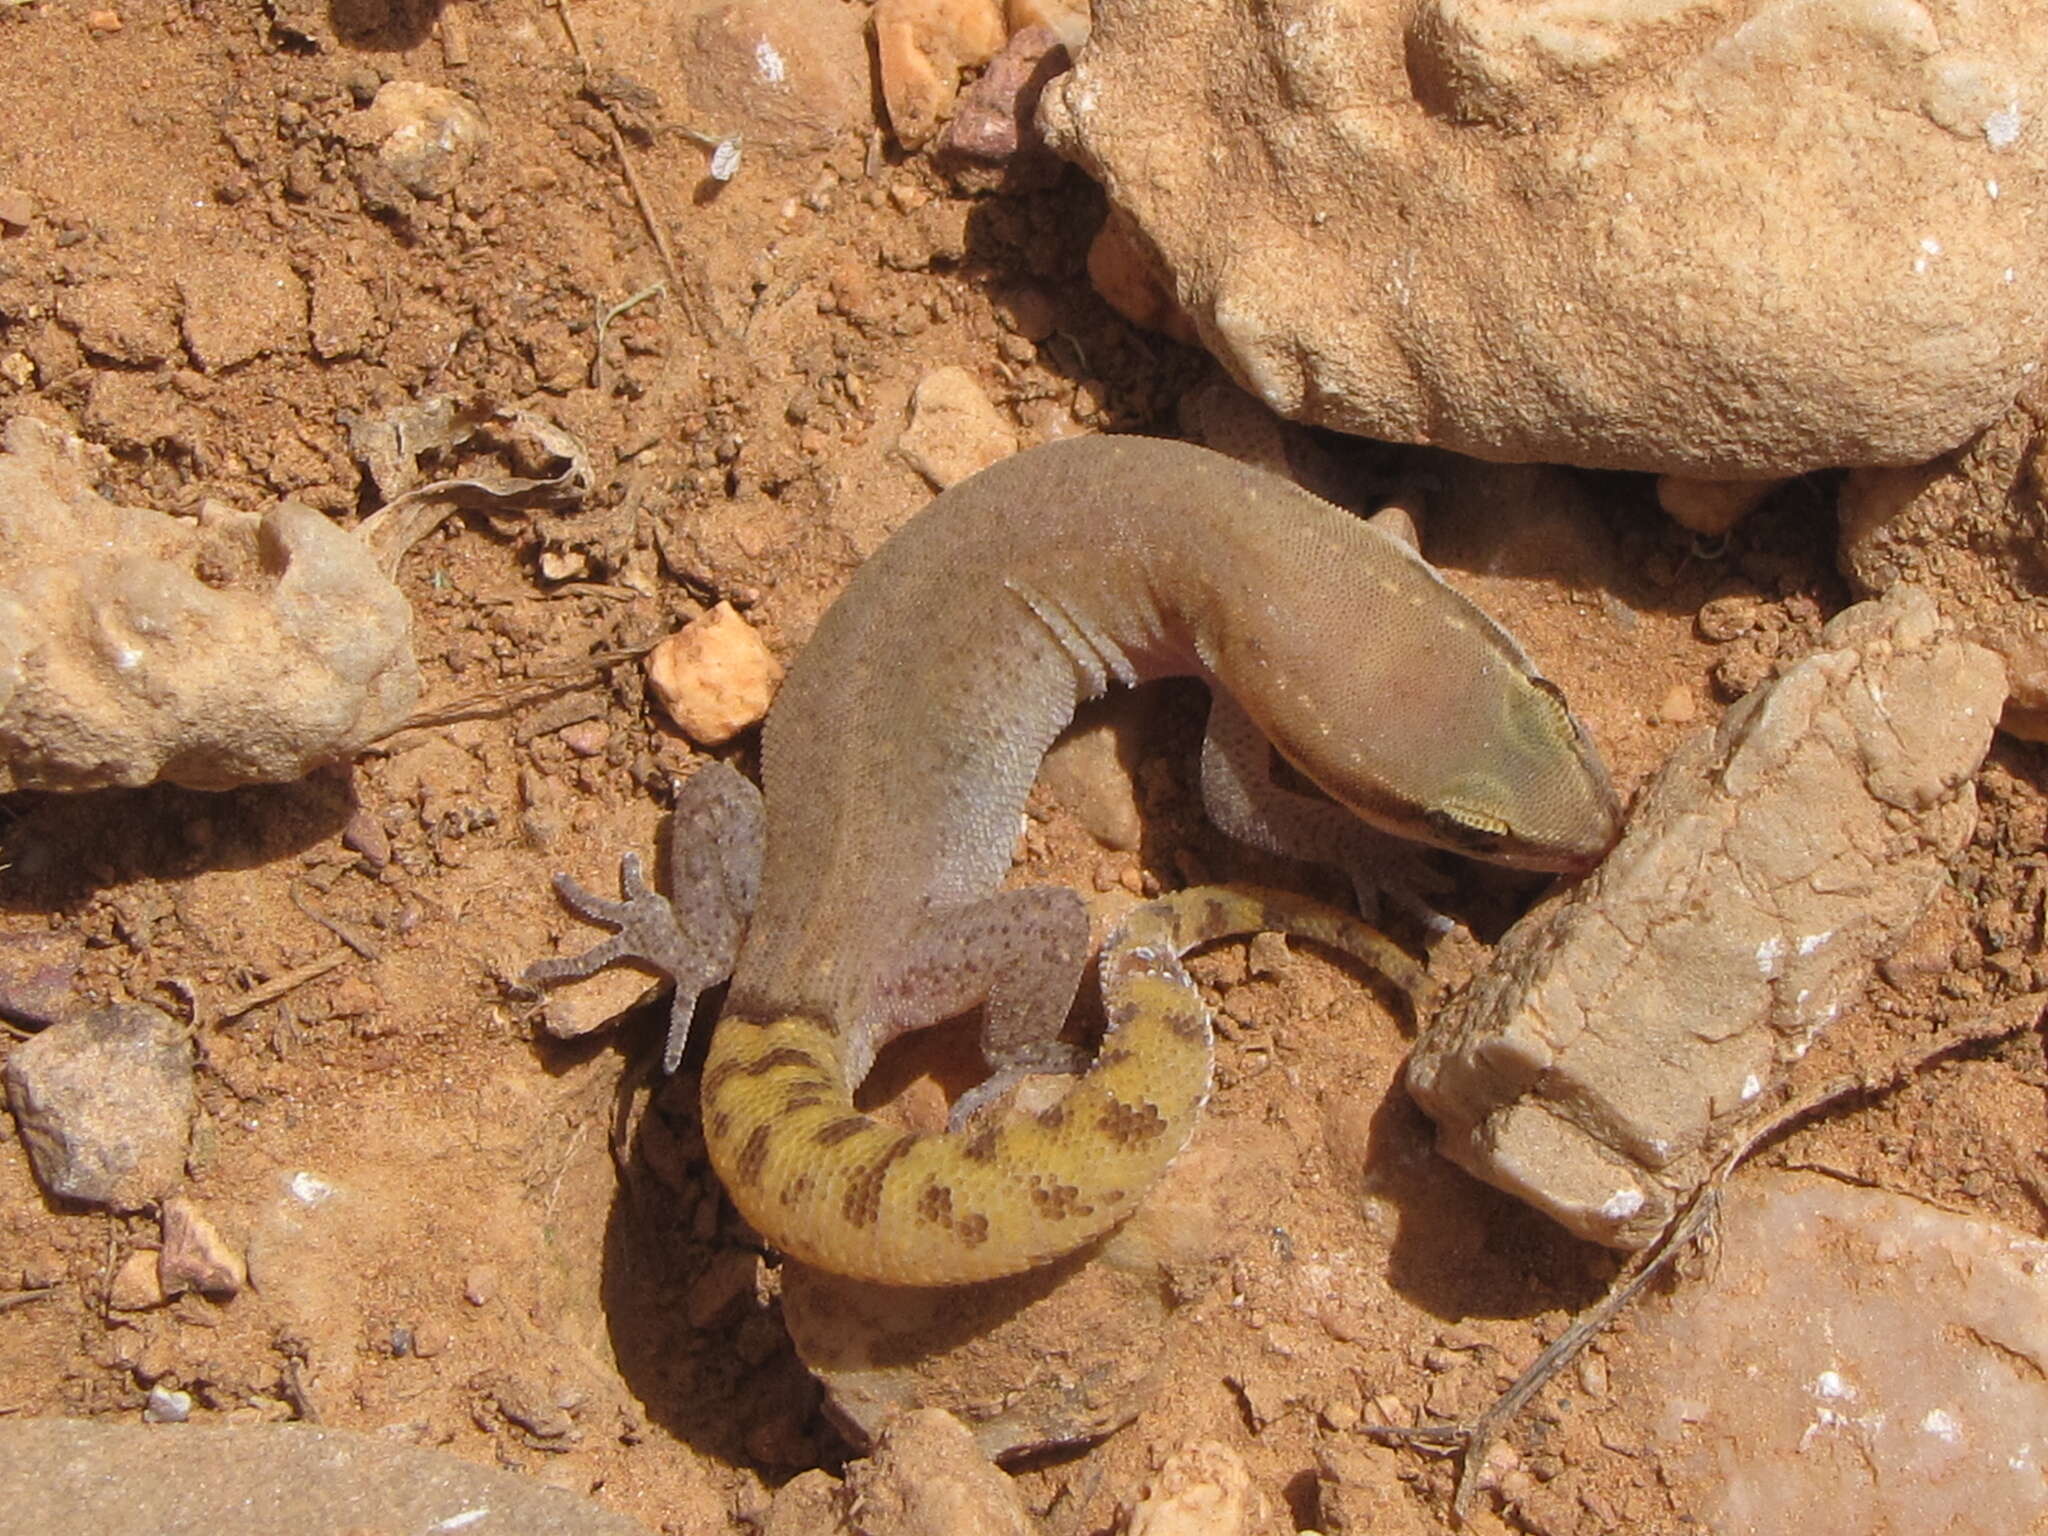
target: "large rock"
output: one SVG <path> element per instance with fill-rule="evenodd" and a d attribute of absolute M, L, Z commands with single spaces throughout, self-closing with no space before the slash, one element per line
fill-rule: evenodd
<path fill-rule="evenodd" d="M 1985 755 L 2004 695 L 2004 669 L 1994 654 L 1953 634 L 1925 593 L 1905 586 L 1832 620 L 1818 650 L 1681 745 L 1637 802 L 1621 845 L 1565 902 L 1532 913 L 1507 934 L 1488 971 L 1433 1019 L 1410 1060 L 1409 1089 L 1438 1124 L 1440 1150 L 1477 1175 L 1538 1206 L 1580 1236 L 1628 1249 L 1649 1243 L 1714 1163 L 1717 1144 L 1768 1107 L 1777 1077 L 1866 986 L 1872 970 L 1926 909 L 1976 824 L 1973 776 Z"/>
<path fill-rule="evenodd" d="M 286 501 L 259 516 L 207 504 L 197 524 L 105 501 L 92 487 L 82 445 L 25 416 L 0 433 L 0 744 L 0 792 L 29 788 L 81 790 L 165 780 L 201 790 L 295 779 L 321 763 L 344 759 L 403 722 L 419 695 L 420 677 L 410 649 L 410 606 L 357 538 L 310 508 Z"/>
<path fill-rule="evenodd" d="M 1230 371 L 1282 414 L 1368 436 L 1435 444 L 1471 455 L 1742 479 L 1841 465 L 1914 463 L 1953 448 L 2001 413 L 2048 325 L 2048 134 L 2041 126 L 2048 34 L 2028 0 L 1948 8 L 1904 0 L 1096 0 L 1094 30 L 1073 71 L 1047 88 L 1039 118 L 1053 144 L 1104 183 L 1157 279 Z"/>

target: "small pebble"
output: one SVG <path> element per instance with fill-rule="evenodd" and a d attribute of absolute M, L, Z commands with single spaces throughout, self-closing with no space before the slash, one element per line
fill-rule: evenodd
<path fill-rule="evenodd" d="M 538 562 L 539 571 L 543 579 L 552 582 L 585 579 L 589 574 L 589 563 L 584 551 L 547 549 L 541 552 Z"/>
<path fill-rule="evenodd" d="M 699 746 L 718 746 L 764 718 L 785 671 L 753 628 L 729 603 L 722 603 L 654 647 L 646 659 L 647 680 L 659 704 L 683 733 Z"/>
<path fill-rule="evenodd" d="M 41 1030 L 57 1024 L 74 1003 L 73 982 L 81 955 L 77 942 L 53 933 L 26 932 L 0 935 L 0 1015 Z"/>
<path fill-rule="evenodd" d="M 954 115 L 933 146 L 933 162 L 964 191 L 1004 188 L 1014 191 L 1054 184 L 1060 176 L 1064 164 L 1046 145 L 1036 129 L 1036 110 L 1045 86 L 1070 66 L 1069 52 L 1056 32 L 1041 26 L 1016 30 L 977 80 L 961 95 Z"/>
<path fill-rule="evenodd" d="M 471 1269 L 465 1276 L 463 1286 L 464 1299 L 471 1305 L 480 1308 L 489 1304 L 496 1294 L 498 1285 L 498 1278 L 494 1268 L 487 1265 L 479 1265 Z"/>
<path fill-rule="evenodd" d="M 376 812 L 359 805 L 348 816 L 348 823 L 342 827 L 342 847 L 359 857 L 374 870 L 379 870 L 391 861 L 391 835 Z"/>
<path fill-rule="evenodd" d="M 1670 688 L 1657 705 L 1654 717 L 1658 722 L 1676 724 L 1690 723 L 1697 715 L 1697 702 L 1691 689 L 1683 684 L 1675 684 Z"/>
<path fill-rule="evenodd" d="M 1046 341 L 1054 334 L 1059 322 L 1059 308 L 1053 296 L 1044 288 L 1034 285 L 1009 288 L 998 295 L 998 318 L 1016 335 L 1034 344 Z"/>
<path fill-rule="evenodd" d="M 1253 936 L 1248 947 L 1248 967 L 1250 974 L 1256 977 L 1272 977 L 1285 974 L 1290 968 L 1291 952 L 1284 937 L 1280 933 L 1262 932 Z"/>
<path fill-rule="evenodd" d="M 609 726 L 601 720 L 585 720 L 566 727 L 559 732 L 560 739 L 573 755 L 584 758 L 600 757 L 605 751 L 612 736 Z"/>
<path fill-rule="evenodd" d="M 10 232 L 17 233 L 27 228 L 33 217 L 35 205 L 33 197 L 26 190 L 11 186 L 0 186 L 0 227 Z"/>
<path fill-rule="evenodd" d="M 1709 600 L 1698 612 L 1695 623 L 1701 637 L 1712 642 L 1725 643 L 1752 632 L 1762 624 L 1765 604 L 1754 596 L 1732 595 Z"/>
<path fill-rule="evenodd" d="M 1030 1536 L 1041 1529 L 1024 1502 L 1017 1483 L 993 1464 L 966 1425 L 942 1409 L 924 1408 L 897 1413 L 877 1435 L 870 1460 L 852 1462 L 845 1469 L 847 1503 L 862 1513 L 861 1528 L 875 1531 L 972 1533 L 976 1536 Z M 785 1435 L 788 1445 L 772 1447 L 785 1458 L 800 1448 L 802 1437 Z"/>
<path fill-rule="evenodd" d="M 1609 1369 L 1604 1357 L 1589 1351 L 1581 1356 L 1577 1369 L 1577 1373 L 1581 1388 L 1590 1398 L 1605 1399 L 1609 1390 Z"/>
<path fill-rule="evenodd" d="M 881 90 L 890 125 L 900 143 L 907 149 L 920 148 L 931 138 L 956 98 L 961 70 L 983 66 L 1003 44 L 1007 30 L 999 0 L 878 0 L 871 16 Z"/>
<path fill-rule="evenodd" d="M 21 1257 L 18 1273 L 22 1289 L 37 1290 L 53 1287 L 66 1279 L 68 1267 L 62 1253 L 53 1246 L 42 1246 Z"/>
<path fill-rule="evenodd" d="M 159 1277 L 158 1266 L 159 1254 L 152 1250 L 136 1250 L 127 1256 L 111 1278 L 108 1289 L 107 1304 L 111 1310 L 129 1312 L 149 1310 L 162 1304 L 166 1298 Z"/>
<path fill-rule="evenodd" d="M 436 199 L 450 193 L 491 140 L 490 130 L 478 108 L 459 93 L 418 81 L 393 80 L 381 86 L 371 104 L 346 130 L 351 138 L 377 143 L 377 165 L 414 196 Z"/>
<path fill-rule="evenodd" d="M 1661 476 L 1656 484 L 1659 502 L 1666 514 L 1689 531 L 1711 538 L 1729 532 L 1776 488 L 1778 481 L 1708 481 L 1673 475 Z"/>
<path fill-rule="evenodd" d="M 1123 752 L 1123 742 L 1115 720 L 1098 716 L 1064 734 L 1047 753 L 1040 767 L 1040 781 L 1048 796 L 1077 819 L 1090 836 L 1109 850 L 1130 852 L 1138 848 L 1144 831 L 1135 785 Z"/>
<path fill-rule="evenodd" d="M 157 1270 L 165 1294 L 176 1294 L 189 1289 L 219 1300 L 237 1295 L 247 1284 L 247 1266 L 240 1252 L 228 1243 L 198 1207 L 185 1196 L 173 1196 L 164 1202 L 162 1220 L 162 1249 Z"/>
<path fill-rule="evenodd" d="M 643 973 L 621 966 L 612 966 L 587 977 L 572 979 L 551 986 L 546 993 L 542 1020 L 545 1031 L 555 1039 L 574 1039 L 610 1025 L 649 995 L 650 979 Z"/>
<path fill-rule="evenodd" d="M 158 1385 L 150 1389 L 143 1415 L 146 1421 L 152 1423 L 184 1423 L 190 1419 L 194 1399 L 188 1393 Z"/>
<path fill-rule="evenodd" d="M 95 9 L 87 13 L 86 24 L 92 32 L 104 35 L 119 32 L 123 27 L 122 17 L 116 12 L 109 9 Z"/>
<path fill-rule="evenodd" d="M 493 1396 L 499 1410 L 507 1420 L 541 1439 L 553 1441 L 573 1441 L 580 1438 L 572 1415 L 560 1400 L 549 1395 L 537 1380 L 518 1374 L 508 1374 L 493 1385 Z"/>
<path fill-rule="evenodd" d="M 1130 1508 L 1125 1528 L 1129 1536 L 1247 1536 L 1265 1526 L 1266 1505 L 1240 1455 L 1219 1441 L 1203 1441 L 1170 1455 Z"/>
<path fill-rule="evenodd" d="M 1016 431 L 988 397 L 972 373 L 960 366 L 945 366 L 925 374 L 912 393 L 911 418 L 897 442 L 898 452 L 939 491 L 1018 451 Z"/>
<path fill-rule="evenodd" d="M 125 1210 L 136 1210 L 175 1186 L 182 1178 L 195 1100 L 191 1041 L 183 1027 L 156 1008 L 118 1004 L 47 1028 L 12 1051 L 5 1065 L 6 1095 L 39 1184 L 56 1197 Z"/>

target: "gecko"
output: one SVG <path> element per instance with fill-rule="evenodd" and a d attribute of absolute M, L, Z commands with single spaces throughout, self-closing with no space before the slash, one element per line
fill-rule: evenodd
<path fill-rule="evenodd" d="M 1226 832 L 1262 848 L 1343 866 L 1362 884 L 1389 836 L 1530 870 L 1589 870 L 1618 837 L 1620 806 L 1588 734 L 1510 636 L 1427 565 L 1411 543 L 1278 477 L 1185 442 L 1117 435 L 1057 440 L 1002 460 L 940 493 L 861 565 L 798 656 L 763 725 L 760 789 L 723 762 L 701 768 L 676 796 L 665 896 L 650 889 L 636 854 L 621 860 L 622 901 L 601 900 L 559 875 L 555 884 L 577 914 L 618 931 L 584 954 L 535 962 L 529 985 L 635 960 L 675 979 L 666 1066 L 675 1069 L 701 992 L 730 978 L 701 1075 L 701 1113 L 709 1159 L 740 1212 L 775 1249 L 831 1272 L 890 1285 L 949 1286 L 1020 1273 L 1078 1248 L 1122 1222 L 1188 1139 L 1209 1095 L 1214 1054 L 1209 1015 L 1180 958 L 1199 943 L 1271 928 L 1358 954 L 1412 992 L 1423 978 L 1416 961 L 1354 916 L 1286 893 L 1204 885 L 1136 906 L 1103 948 L 1099 969 L 1107 1028 L 1092 1060 L 1058 1039 L 1089 954 L 1083 898 L 1061 885 L 1002 889 L 1039 762 L 1083 700 L 1160 677 L 1194 676 L 1213 694 L 1199 777 L 1209 814 Z M 908 1131 L 855 1108 L 854 1093 L 891 1039 L 979 1007 L 989 1079 L 956 1102 L 948 1131 Z M 1003 1111 L 1000 1095 L 1029 1072 L 1074 1073 L 1065 1095 L 1037 1112 Z M 1327 798 L 1281 788 L 1271 780 L 1275 752 Z"/>

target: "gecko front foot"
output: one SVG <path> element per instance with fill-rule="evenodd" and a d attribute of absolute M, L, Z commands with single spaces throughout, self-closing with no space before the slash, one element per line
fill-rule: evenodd
<path fill-rule="evenodd" d="M 670 832 L 671 900 L 649 887 L 639 855 L 625 852 L 620 864 L 621 901 L 594 896 L 565 874 L 554 876 L 555 888 L 565 904 L 587 921 L 616 929 L 612 936 L 580 954 L 538 960 L 527 967 L 521 981 L 531 986 L 584 977 L 619 961 L 644 965 L 673 980 L 675 987 L 662 1067 L 669 1073 L 679 1065 L 699 996 L 730 975 L 758 885 L 762 817 L 759 791 L 737 771 L 720 763 L 699 770 L 678 795 Z"/>

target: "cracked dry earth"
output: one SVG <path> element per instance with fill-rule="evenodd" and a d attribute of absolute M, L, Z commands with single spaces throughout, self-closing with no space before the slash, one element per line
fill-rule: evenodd
<path fill-rule="evenodd" d="M 49 977 L 80 1004 L 140 998 L 195 1022 L 200 1100 L 186 1189 L 257 1265 L 254 1289 L 125 1313 L 107 1305 L 111 1277 L 157 1222 L 46 1203 L 16 1139 L 0 1143 L 0 1414 L 138 1417 L 152 1384 L 190 1392 L 199 1420 L 312 1419 L 523 1471 L 663 1531 L 741 1530 L 795 1474 L 854 1456 L 789 1342 L 781 1267 L 742 1231 L 701 1158 L 693 1058 L 668 1088 L 649 1081 L 662 1010 L 572 1045 L 543 1040 L 508 981 L 529 960 L 586 939 L 547 885 L 556 869 L 608 890 L 619 850 L 655 848 L 670 776 L 698 758 L 650 709 L 637 667 L 595 667 L 730 599 L 787 661 L 859 562 L 931 492 L 894 451 L 912 388 L 936 367 L 966 368 L 1026 443 L 1077 430 L 1177 430 L 1176 404 L 1211 375 L 1200 356 L 1125 325 L 1089 293 L 1082 260 L 1103 204 L 1076 171 L 1045 191 L 966 197 L 876 135 L 867 98 L 821 100 L 802 130 L 749 142 L 740 174 L 718 187 L 693 139 L 655 130 L 626 147 L 674 260 L 655 247 L 555 11 L 523 0 L 387 15 L 190 0 L 0 2 L 0 188 L 0 314 L 0 416 L 32 415 L 97 444 L 106 495 L 175 513 L 210 497 L 253 511 L 288 493 L 347 522 L 367 508 L 342 419 L 448 391 L 541 412 L 588 445 L 599 483 L 580 511 L 456 518 L 400 567 L 434 720 L 299 783 L 210 794 L 167 788 L 0 800 L 0 968 Z M 1233 1448 L 1264 1499 L 1254 1529 L 1448 1530 L 1449 1460 L 1374 1446 L 1362 1423 L 1467 1420 L 1606 1286 L 1616 1260 L 1442 1161 L 1399 1083 L 1408 1027 L 1357 973 L 1306 950 L 1272 965 L 1237 943 L 1194 962 L 1220 1021 L 1218 1094 L 1195 1142 L 1205 1180 L 1175 1218 L 1221 1238 L 1228 1261 L 1178 1274 L 1180 1311 L 1127 1339 L 1152 1372 L 1146 1406 L 1103 1443 L 1025 1461 L 1018 1486 L 1048 1532 L 1105 1532 L 1166 1455 L 1203 1439 Z M 1528 471 L 1492 498 L 1445 496 L 1423 529 L 1429 554 L 1516 633 L 1585 717 L 1625 792 L 1841 607 L 1825 486 L 1796 485 L 1712 551 L 1660 519 L 1646 479 Z M 2041 750 L 2000 739 L 1980 777 L 1981 823 L 1929 915 L 1800 1069 L 1818 1081 L 2044 987 Z M 2040 1039 L 2024 1032 L 1795 1132 L 1760 1159 L 2046 1234 Z M 1537 1399 L 1489 1467 L 1477 1528 L 1573 1533 L 1693 1530 L 1713 1472 L 1669 1453 L 1633 1317 Z M 1204 824 L 1192 786 L 1201 694 L 1172 686 L 1115 708 L 1138 727 L 1139 846 L 1109 849 L 1051 794 L 1035 799 L 1016 878 L 1103 894 L 1239 874 L 1335 892 L 1323 875 L 1242 855 Z M 388 79 L 447 86 L 480 108 L 490 145 L 440 194 L 395 191 L 366 161 L 356 119 Z M 670 24 L 653 5 L 607 0 L 578 13 L 588 46 L 658 98 L 643 114 L 704 129 L 647 60 Z M 1458 869 L 1451 907 L 1490 940 L 1535 894 L 1527 880 Z M 253 306 L 281 272 L 307 295 L 297 318 L 228 343 L 194 317 Z M 1458 474 L 1431 456 L 1325 444 L 1365 484 Z M 290 1181 L 308 1174 L 336 1192 L 331 1221 L 295 1215 Z M 913 1100 L 944 1039 L 885 1066 Z M 1750 619 L 1732 633 L 1699 619 L 1734 602 Z M 859 6 L 811 0 L 830 32 Z M 979 1358 L 990 1382 L 1031 1362 Z"/>

